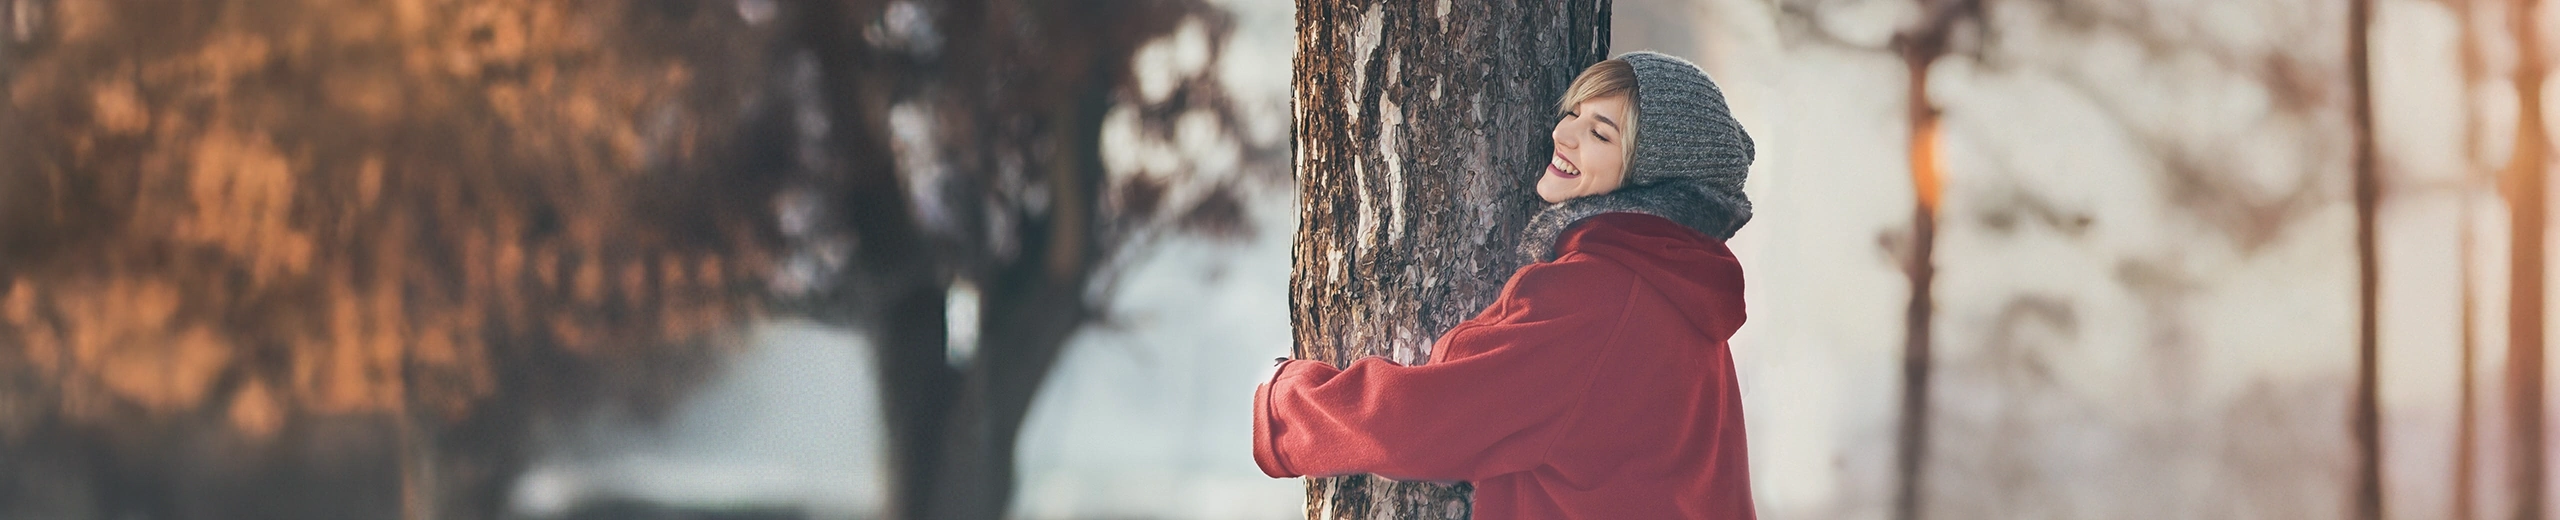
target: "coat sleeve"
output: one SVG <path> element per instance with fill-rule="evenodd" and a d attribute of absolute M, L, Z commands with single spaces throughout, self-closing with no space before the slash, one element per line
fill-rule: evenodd
<path fill-rule="evenodd" d="M 1537 468 L 1569 425 L 1620 336 L 1637 279 L 1627 268 L 1599 258 L 1575 255 L 1520 270 L 1489 311 L 1456 327 L 1439 339 L 1434 351 L 1452 353 L 1439 362 L 1407 367 L 1378 357 L 1360 359 L 1340 369 L 1321 361 L 1288 361 L 1255 393 L 1254 452 L 1257 464 L 1271 477 L 1316 476 L 1369 473 L 1405 480 L 1471 480 Z"/>

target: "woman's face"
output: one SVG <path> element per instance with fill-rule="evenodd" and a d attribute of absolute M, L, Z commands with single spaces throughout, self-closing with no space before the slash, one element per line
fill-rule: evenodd
<path fill-rule="evenodd" d="M 1627 95 L 1587 98 L 1567 112 L 1552 132 L 1554 155 L 1537 184 L 1537 193 L 1549 203 L 1559 203 L 1570 199 L 1607 193 L 1619 187 L 1624 179 L 1625 159 L 1622 124 L 1626 121 Z"/>

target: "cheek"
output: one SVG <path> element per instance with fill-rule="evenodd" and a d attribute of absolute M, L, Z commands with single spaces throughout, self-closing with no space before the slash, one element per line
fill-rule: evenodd
<path fill-rule="evenodd" d="M 1626 166 L 1618 156 L 1612 154 L 1608 159 L 1604 159 L 1600 169 L 1605 172 L 1601 177 L 1606 180 L 1600 181 L 1612 188 L 1623 186 L 1627 173 Z"/>

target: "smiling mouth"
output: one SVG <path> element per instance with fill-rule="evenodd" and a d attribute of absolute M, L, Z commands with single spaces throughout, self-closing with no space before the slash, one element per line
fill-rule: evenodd
<path fill-rule="evenodd" d="M 1548 168 L 1548 173 L 1554 175 L 1564 178 L 1577 178 L 1581 173 L 1578 168 L 1560 154 L 1557 154 L 1551 157 L 1551 162 Z"/>

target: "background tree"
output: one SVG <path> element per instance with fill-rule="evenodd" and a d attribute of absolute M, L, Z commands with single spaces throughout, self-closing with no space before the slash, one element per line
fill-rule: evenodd
<path fill-rule="evenodd" d="M 2476 482 L 2478 422 L 2476 397 L 2478 345 L 2477 330 L 2477 289 L 2473 266 L 2476 246 L 2475 200 L 2493 168 L 2482 164 L 2480 149 L 2483 133 L 2476 92 L 2486 75 L 2478 18 L 2481 11 L 2473 0 L 2446 0 L 2457 18 L 2459 65 L 2461 72 L 2463 126 L 2462 151 L 2457 255 L 2460 283 L 2458 382 L 2451 520 L 2471 520 L 2476 518 Z"/>
<path fill-rule="evenodd" d="M 2372 0 L 2350 0 L 2346 43 L 2352 149 L 2352 195 L 2355 212 L 2355 249 L 2358 267 L 2357 359 L 2351 428 L 2356 444 L 2356 483 L 2352 497 L 2354 518 L 2378 520 L 2384 516 L 2378 384 L 2378 310 L 2379 272 L 2376 253 L 2375 219 L 2383 188 L 2377 172 L 2371 49 Z"/>
<path fill-rule="evenodd" d="M 2513 79 L 2519 103 L 2514 149 L 2508 166 L 2506 192 L 2511 213 L 2510 241 L 2508 398 L 2512 417 L 2514 509 L 2512 519 L 2542 519 L 2546 471 L 2543 404 L 2545 263 L 2544 241 L 2548 132 L 2544 125 L 2543 91 L 2547 67 L 2538 20 L 2540 3 L 2536 0 L 2513 0 L 2506 15 L 2517 50 Z"/>
<path fill-rule="evenodd" d="M 584 10 L 506 2 L 346 2 L 283 10 L 220 2 L 13 2 L 1 81 L 14 96 L 0 111 L 0 292 L 0 377 L 9 381 L 5 455 L 16 478 L 58 480 L 56 496 L 0 501 L 35 508 L 28 517 L 489 517 L 523 458 L 529 420 L 618 402 L 658 411 L 716 357 L 735 323 L 761 306 L 753 296 L 774 242 L 766 200 L 783 173 L 753 159 L 782 154 L 752 136 L 787 120 L 769 104 L 737 108 L 769 70 L 756 59 L 768 34 L 723 11 L 654 4 L 619 4 Z"/>
<path fill-rule="evenodd" d="M 2297 248 L 2305 235 L 2348 237 L 2347 230 L 2304 226 L 2319 212 L 2350 199 L 2351 136 L 2345 90 L 2343 3 L 2222 2 L 2209 14 L 2153 2 L 2038 0 L 1986 2 L 1976 10 L 1941 11 L 1956 3 L 1852 0 L 1787 0 L 1773 6 L 1782 46 L 1806 56 L 1843 56 L 1866 78 L 1909 81 L 1888 92 L 1903 102 L 1858 117 L 1937 121 L 1934 136 L 1914 125 L 1905 149 L 1936 156 L 1904 164 L 1935 166 L 1938 190 L 1915 189 L 1914 201 L 1933 199 L 1931 291 L 1981 295 L 1934 302 L 1930 331 L 1903 339 L 1934 338 L 1921 390 L 1902 392 L 1900 421 L 1886 422 L 1864 444 L 1884 446 L 1913 430 L 1926 437 L 1916 469 L 1902 463 L 1913 450 L 1875 451 L 1877 479 L 1850 492 L 1895 494 L 1912 481 L 1912 503 L 1877 501 L 1885 514 L 1956 518 L 2068 516 L 2134 507 L 2187 516 L 2247 516 L 2353 505 L 2332 481 L 2250 478 L 2329 473 L 2349 483 L 2351 379 L 2308 381 L 2240 374 L 2229 390 L 2199 391 L 2201 381 L 2232 382 L 2235 374 L 2209 374 L 2208 326 L 2197 319 L 2199 303 L 2229 287 L 2216 279 L 2224 269 L 2266 263 L 2270 252 Z M 2026 281 L 2001 275 L 2003 255 L 2059 252 L 2081 258 L 2073 278 Z M 2191 492 L 2135 488 L 2099 492 L 2085 486 L 2086 472 L 2157 482 L 2252 482 Z M 1883 261 L 1907 267 L 1924 239 L 1896 224 L 1877 232 Z M 2089 442 L 2121 442 L 2132 455 L 2057 465 L 2044 458 Z M 2200 119 L 2193 101 L 2239 95 L 2257 101 L 2228 118 Z M 1929 56 L 1925 30 L 1952 18 L 1955 24 L 1923 74 L 1914 74 L 1913 56 Z M 2174 244 L 2126 237 L 2150 229 L 2174 230 Z M 2253 19 L 2248 31 L 2219 31 L 2213 20 Z M 2134 324 L 2136 334 L 2087 335 L 2121 322 Z M 1965 399 L 1910 398 L 1923 392 Z"/>
<path fill-rule="evenodd" d="M 841 228 L 811 230 L 801 250 L 820 258 L 849 258 L 842 271 L 817 273 L 802 301 L 865 330 L 875 345 L 890 434 L 893 511 L 901 518 L 998 518 L 1011 497 L 1015 441 L 1030 403 L 1068 339 L 1085 325 L 1102 319 L 1115 258 L 1162 232 L 1182 231 L 1232 237 L 1243 234 L 1242 207 L 1232 182 L 1182 187 L 1180 171 L 1110 175 L 1100 157 L 1104 120 L 1116 107 L 1134 111 L 1145 136 L 1167 140 L 1182 117 L 1203 113 L 1251 159 L 1276 153 L 1272 146 L 1241 142 L 1241 117 L 1209 73 L 1232 22 L 1221 12 L 1194 0 L 1140 0 L 1074 3 L 961 0 L 931 4 L 853 0 L 797 4 L 795 32 L 814 57 L 816 90 L 827 119 L 828 179 L 816 192 Z M 1130 58 L 1144 46 L 1189 24 L 1207 46 L 1208 62 L 1178 77 L 1160 100 L 1142 97 Z M 975 304 L 974 342 L 954 344 L 948 310 L 953 294 Z"/>
<path fill-rule="evenodd" d="M 1010 494 L 1013 439 L 1030 400 L 1069 334 L 1098 320 L 1116 260 L 1167 233 L 1240 234 L 1239 181 L 1191 182 L 1186 171 L 1106 172 L 1098 158 L 1105 114 L 1124 109 L 1145 139 L 1167 139 L 1177 118 L 1200 116 L 1251 160 L 1274 148 L 1241 141 L 1236 110 L 1208 76 L 1229 23 L 1219 10 L 1188 0 L 1076 3 L 858 1 L 559 4 L 480 0 L 268 3 L 7 0 L 0 12 L 0 210 L 0 461 L 0 517 L 486 518 L 498 515 L 536 424 L 576 418 L 604 406 L 661 411 L 718 361 L 747 321 L 779 313 L 865 327 L 876 340 L 893 439 L 896 517 L 995 518 Z M 1208 63 L 1172 75 L 1170 88 L 1141 96 L 1129 60 L 1142 46 L 1180 32 L 1204 44 Z M 952 350 L 944 294 L 982 293 L 974 343 Z"/>
<path fill-rule="evenodd" d="M 1980 29 L 1983 8 L 1981 0 L 1918 0 L 1923 14 L 1917 25 L 1897 35 L 1892 42 L 1906 69 L 1908 164 L 1914 196 L 1912 228 L 1903 265 L 1910 287 L 1905 315 L 1905 338 L 1902 368 L 1901 430 L 1898 437 L 1896 518 L 1909 520 L 1920 518 L 1923 483 L 1922 467 L 1927 457 L 1932 363 L 1935 264 L 1933 259 L 1945 173 L 1941 160 L 1942 112 L 1929 95 L 1929 71 L 1948 52 L 1960 24 Z"/>
<path fill-rule="evenodd" d="M 2542 202 L 2547 195 L 2543 177 L 2549 166 L 2549 130 L 2543 127 L 2542 82 L 2549 68 L 2544 62 L 2540 25 L 2535 23 L 2543 7 L 2537 0 L 2514 0 L 2507 9 L 2507 27 L 2516 40 L 2515 84 L 2517 105 L 2515 151 L 2507 163 L 2508 248 L 2507 309 L 2507 406 L 2513 420 L 2515 508 L 2514 519 L 2541 519 L 2544 472 L 2542 385 L 2543 222 L 2549 215 Z"/>
<path fill-rule="evenodd" d="M 1431 340 L 1491 302 L 1521 260 L 1513 250 L 1521 228 L 1540 205 L 1531 189 L 1550 152 L 1555 103 L 1580 69 L 1607 57 L 1610 1 L 1400 2 L 1374 0 L 1299 0 L 1298 41 L 1292 83 L 1297 111 L 1292 129 L 1301 213 L 1290 283 L 1295 356 L 1340 364 L 1375 354 L 1406 365 L 1426 362 Z M 1470 513 L 1469 487 L 1355 476 L 1309 479 L 1307 507 L 1309 518 L 1466 518 Z"/>

